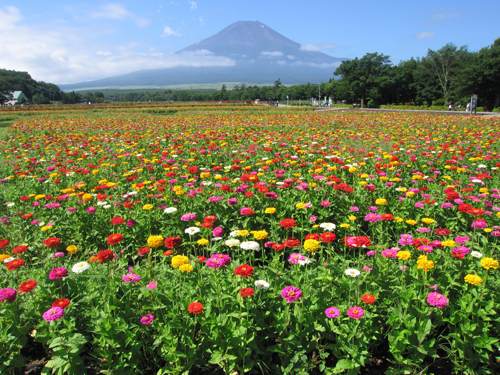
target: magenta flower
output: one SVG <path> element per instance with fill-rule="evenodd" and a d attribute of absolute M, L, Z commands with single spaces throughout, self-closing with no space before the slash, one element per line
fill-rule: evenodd
<path fill-rule="evenodd" d="M 138 223 L 135 220 L 131 219 L 132 220 L 128 220 L 126 224 L 128 227 L 132 227 Z"/>
<path fill-rule="evenodd" d="M 436 292 L 433 292 L 428 295 L 427 299 L 428 303 L 432 306 L 436 306 L 441 309 L 447 305 L 448 304 L 448 300 L 445 296 L 441 294 Z"/>
<path fill-rule="evenodd" d="M 44 313 L 43 316 L 44 320 L 48 322 L 58 320 L 65 315 L 64 309 L 58 306 L 57 307 L 53 307 Z"/>
<path fill-rule="evenodd" d="M 365 216 L 365 220 L 369 222 L 378 222 L 381 218 L 382 217 L 378 214 L 374 213 L 369 213 Z"/>
<path fill-rule="evenodd" d="M 396 258 L 397 256 L 397 251 L 399 251 L 399 249 L 395 248 L 390 248 L 392 249 L 387 249 L 383 250 L 381 254 L 382 254 L 383 257 L 387 257 Z"/>
<path fill-rule="evenodd" d="M 3 303 L 7 301 L 7 302 L 12 303 L 16 300 L 17 296 L 17 293 L 15 289 L 10 288 L 0 289 L 0 303 Z"/>
<path fill-rule="evenodd" d="M 55 258 L 64 257 L 64 253 L 62 252 L 55 252 L 57 253 L 53 253 L 51 257 L 51 258 Z"/>
<path fill-rule="evenodd" d="M 471 225 L 472 228 L 479 229 L 483 229 L 487 227 L 487 223 L 483 220 L 482 219 L 478 219 L 474 221 L 473 221 Z"/>
<path fill-rule="evenodd" d="M 299 301 L 300 303 L 300 298 L 303 296 L 302 291 L 298 288 L 292 286 L 288 286 L 283 289 L 281 293 L 282 298 L 283 298 L 287 301 L 285 302 L 291 303 L 295 301 Z"/>
<path fill-rule="evenodd" d="M 150 282 L 146 287 L 151 290 L 156 288 L 157 286 L 157 282 Z"/>
<path fill-rule="evenodd" d="M 428 245 L 423 245 L 419 247 L 418 246 L 418 250 L 420 250 L 426 253 L 431 253 L 433 251 L 433 247 Z"/>
<path fill-rule="evenodd" d="M 332 204 L 328 201 L 322 201 L 321 204 L 322 206 L 327 207 L 331 205 Z"/>
<path fill-rule="evenodd" d="M 56 268 L 51 270 L 49 275 L 49 279 L 51 280 L 56 279 L 61 279 L 68 276 L 69 273 L 68 272 L 64 267 L 59 267 L 61 268 Z"/>
<path fill-rule="evenodd" d="M 127 274 L 122 277 L 122 281 L 125 282 L 139 282 L 141 279 L 142 278 L 138 275 L 132 273 L 128 273 L 130 274 Z"/>
<path fill-rule="evenodd" d="M 96 208 L 94 207 L 90 207 L 86 209 L 86 213 L 94 213 L 96 210 Z"/>
<path fill-rule="evenodd" d="M 330 307 L 325 310 L 326 317 L 327 316 L 329 318 L 335 318 L 339 316 L 340 314 L 339 310 L 335 307 Z"/>
<path fill-rule="evenodd" d="M 413 245 L 413 236 L 409 234 L 402 234 L 400 239 L 398 242 L 399 244 L 404 246 L 405 245 Z"/>
<path fill-rule="evenodd" d="M 192 213 L 189 213 L 181 216 L 181 220 L 184 221 L 195 220 L 196 218 L 196 214 Z"/>
<path fill-rule="evenodd" d="M 154 316 L 151 314 L 147 314 L 141 318 L 141 323 L 145 325 L 147 325 L 151 324 L 154 320 Z"/>
<path fill-rule="evenodd" d="M 222 236 L 224 232 L 223 228 L 219 227 L 217 227 L 213 229 L 213 236 L 216 237 L 222 237 Z"/>
<path fill-rule="evenodd" d="M 213 254 L 212 257 L 206 260 L 206 265 L 210 268 L 217 268 L 217 269 L 223 266 L 227 266 L 230 262 L 230 258 L 229 255 L 223 254 Z"/>
<path fill-rule="evenodd" d="M 459 244 L 464 244 L 469 241 L 470 241 L 470 238 L 467 236 L 458 236 L 456 237 L 455 238 L 455 242 Z"/>
<path fill-rule="evenodd" d="M 352 318 L 355 319 L 360 319 L 364 314 L 364 312 L 362 308 L 358 307 L 355 306 L 348 309 L 347 315 Z"/>
<path fill-rule="evenodd" d="M 369 251 L 365 254 L 369 257 L 374 255 L 379 252 L 377 251 Z"/>
<path fill-rule="evenodd" d="M 298 261 L 301 260 L 305 260 L 306 258 L 306 257 L 298 253 L 293 253 L 289 256 L 288 261 L 294 264 L 298 264 Z"/>

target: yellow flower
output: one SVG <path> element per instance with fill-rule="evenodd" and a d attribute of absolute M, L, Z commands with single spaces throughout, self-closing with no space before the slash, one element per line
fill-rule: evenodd
<path fill-rule="evenodd" d="M 476 275 L 469 274 L 464 277 L 464 281 L 470 284 L 475 285 L 480 285 L 483 281 L 481 277 L 477 275 Z"/>
<path fill-rule="evenodd" d="M 408 251 L 398 251 L 396 255 L 399 260 L 406 260 L 412 257 L 410 252 Z"/>
<path fill-rule="evenodd" d="M 247 230 L 241 230 L 237 232 L 238 235 L 242 237 L 245 237 L 249 235 L 251 233 Z"/>
<path fill-rule="evenodd" d="M 193 271 L 193 267 L 189 264 L 183 264 L 179 266 L 179 270 L 182 272 L 189 272 Z"/>
<path fill-rule="evenodd" d="M 359 184 L 360 185 L 364 186 L 368 184 L 368 182 L 366 181 L 360 181 Z"/>
<path fill-rule="evenodd" d="M 189 259 L 187 256 L 179 255 L 174 255 L 176 256 L 172 257 L 171 263 L 174 268 L 178 268 L 183 265 L 185 264 L 189 264 Z"/>
<path fill-rule="evenodd" d="M 276 208 L 272 207 L 269 207 L 265 209 L 265 213 L 268 214 L 274 214 L 276 212 Z M 500 212 L 499 213 L 500 215 Z"/>
<path fill-rule="evenodd" d="M 416 194 L 414 192 L 408 191 L 407 193 L 406 191 L 406 196 L 408 197 L 412 197 Z"/>
<path fill-rule="evenodd" d="M 404 220 L 403 218 L 396 216 L 395 218 L 394 216 L 394 221 L 395 221 L 399 223 L 403 222 Z"/>
<path fill-rule="evenodd" d="M 416 225 L 417 223 L 417 221 L 416 220 L 408 219 L 410 220 L 406 220 L 406 223 L 410 225 Z"/>
<path fill-rule="evenodd" d="M 375 204 L 378 205 L 385 205 L 387 204 L 387 200 L 383 198 L 378 198 L 380 199 L 376 199 Z"/>
<path fill-rule="evenodd" d="M 430 224 L 434 223 L 435 221 L 434 219 L 430 218 L 424 218 L 423 217 L 422 222 L 429 225 Z"/>
<path fill-rule="evenodd" d="M 488 233 L 492 232 L 492 229 L 490 228 L 486 228 L 485 227 L 484 232 Z"/>
<path fill-rule="evenodd" d="M 147 204 L 143 206 L 143 209 L 146 210 L 150 210 L 154 208 L 154 206 L 150 204 Z"/>
<path fill-rule="evenodd" d="M 428 272 L 429 270 L 434 268 L 434 262 L 429 260 L 428 259 L 426 255 L 420 255 L 417 261 L 417 268 L 420 269 L 424 269 L 425 272 Z"/>
<path fill-rule="evenodd" d="M 78 250 L 77 246 L 73 245 L 71 245 L 67 247 L 66 250 L 69 254 L 75 254 Z"/>
<path fill-rule="evenodd" d="M 306 207 L 305 203 L 299 202 L 301 203 L 297 203 L 295 207 L 297 208 L 295 209 L 305 209 Z"/>
<path fill-rule="evenodd" d="M 351 221 L 354 221 L 358 218 L 356 216 L 352 215 L 347 218 Z"/>
<path fill-rule="evenodd" d="M 185 194 L 185 191 L 181 190 L 179 190 L 174 193 L 178 196 L 181 196 Z"/>
<path fill-rule="evenodd" d="M 12 257 L 10 256 L 12 255 L 4 254 L 0 254 L 0 263 L 3 263 L 4 260 Z"/>
<path fill-rule="evenodd" d="M 209 240 L 203 238 L 199 240 L 198 239 L 197 244 L 201 246 L 205 246 L 209 244 Z"/>
<path fill-rule="evenodd" d="M 347 223 L 344 223 L 339 226 L 342 228 L 346 228 L 346 229 L 350 227 L 351 225 Z"/>
<path fill-rule="evenodd" d="M 351 173 L 353 173 L 357 172 L 358 169 L 355 167 L 351 167 L 347 170 Z"/>
<path fill-rule="evenodd" d="M 37 195 L 36 195 L 34 199 L 35 200 L 39 200 L 45 197 L 45 195 L 41 194 Z"/>
<path fill-rule="evenodd" d="M 456 245 L 455 241 L 451 240 L 446 240 L 441 242 L 441 245 L 445 247 L 455 247 Z"/>
<path fill-rule="evenodd" d="M 82 197 L 82 200 L 87 202 L 92 201 L 93 198 L 91 194 L 86 193 L 86 195 L 85 193 Z"/>
<path fill-rule="evenodd" d="M 51 227 L 51 226 L 43 226 L 41 229 L 41 231 L 46 231 L 52 228 Z"/>
<path fill-rule="evenodd" d="M 499 262 L 496 260 L 492 258 L 482 258 L 480 262 L 481 266 L 484 268 L 488 270 L 491 268 L 496 269 L 498 269 L 499 265 Z"/>
<path fill-rule="evenodd" d="M 157 248 L 163 245 L 164 241 L 164 240 L 163 236 L 159 235 L 155 236 L 156 235 L 153 235 L 149 237 L 147 241 L 148 245 L 152 248 Z"/>
<path fill-rule="evenodd" d="M 319 241 L 313 239 L 309 239 L 304 242 L 304 247 L 306 251 L 312 252 L 316 252 L 319 248 Z"/>
<path fill-rule="evenodd" d="M 263 240 L 268 238 L 268 232 L 264 230 L 260 231 L 253 231 L 251 232 L 256 240 Z"/>

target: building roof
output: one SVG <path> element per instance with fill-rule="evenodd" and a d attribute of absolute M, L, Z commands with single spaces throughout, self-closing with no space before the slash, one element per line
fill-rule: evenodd
<path fill-rule="evenodd" d="M 13 100 L 17 100 L 21 97 L 21 93 L 23 95 L 25 94 L 21 91 L 14 91 L 13 94 Z"/>

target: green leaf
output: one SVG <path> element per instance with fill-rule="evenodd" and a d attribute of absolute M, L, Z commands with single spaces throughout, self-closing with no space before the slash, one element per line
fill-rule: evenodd
<path fill-rule="evenodd" d="M 335 367 L 339 369 L 345 370 L 346 369 L 352 369 L 354 366 L 352 362 L 348 360 L 342 359 L 338 361 Z"/>

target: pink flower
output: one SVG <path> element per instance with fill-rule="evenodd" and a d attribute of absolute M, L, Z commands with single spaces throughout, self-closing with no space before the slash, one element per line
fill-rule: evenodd
<path fill-rule="evenodd" d="M 332 204 L 328 201 L 322 201 L 321 204 L 322 206 L 327 207 L 331 205 Z"/>
<path fill-rule="evenodd" d="M 429 294 L 427 299 L 428 303 L 432 306 L 436 306 L 441 309 L 447 305 L 448 304 L 448 300 L 445 296 L 441 294 L 436 292 L 433 292 Z"/>
<path fill-rule="evenodd" d="M 181 216 L 181 220 L 184 221 L 195 220 L 196 218 L 196 214 L 192 213 L 189 213 Z"/>
<path fill-rule="evenodd" d="M 330 307 L 325 310 L 326 317 L 327 316 L 329 318 L 335 318 L 339 316 L 340 314 L 339 310 L 335 307 Z"/>
<path fill-rule="evenodd" d="M 400 249 L 394 248 L 390 248 L 392 249 L 387 249 L 382 251 L 382 253 L 381 253 L 383 257 L 387 257 L 396 258 L 397 254 L 397 251 Z"/>
<path fill-rule="evenodd" d="M 302 291 L 298 288 L 292 286 L 288 286 L 283 289 L 281 293 L 282 298 L 283 298 L 287 301 L 285 302 L 291 303 L 295 301 L 299 301 L 300 303 L 300 298 L 303 296 Z"/>
<path fill-rule="evenodd" d="M 10 288 L 0 289 L 0 303 L 3 303 L 7 301 L 7 302 L 12 303 L 16 300 L 17 296 L 17 293 L 15 289 Z"/>
<path fill-rule="evenodd" d="M 294 264 L 298 264 L 298 261 L 301 260 L 305 260 L 306 258 L 306 257 L 298 253 L 293 253 L 289 256 L 288 261 Z"/>
<path fill-rule="evenodd" d="M 138 275 L 132 273 L 128 273 L 130 274 L 127 274 L 122 277 L 122 281 L 125 282 L 139 282 L 141 279 L 142 278 Z"/>
<path fill-rule="evenodd" d="M 381 218 L 382 217 L 378 214 L 374 213 L 369 213 L 365 216 L 365 220 L 371 222 L 378 222 Z"/>
<path fill-rule="evenodd" d="M 423 245 L 419 247 L 418 246 L 418 250 L 420 250 L 426 253 L 431 253 L 433 251 L 433 247 L 428 245 Z"/>
<path fill-rule="evenodd" d="M 223 228 L 219 227 L 217 227 L 213 229 L 213 236 L 216 237 L 222 237 L 222 236 L 224 232 Z"/>
<path fill-rule="evenodd" d="M 217 269 L 223 266 L 227 266 L 230 262 L 230 258 L 229 255 L 225 254 L 213 254 L 212 257 L 206 260 L 206 265 L 210 268 L 217 268 Z"/>
<path fill-rule="evenodd" d="M 369 251 L 365 254 L 369 257 L 374 255 L 379 252 L 377 251 Z"/>
<path fill-rule="evenodd" d="M 56 258 L 63 257 L 64 255 L 64 253 L 62 252 L 55 252 L 57 253 L 53 253 L 51 257 L 52 258 Z"/>
<path fill-rule="evenodd" d="M 146 287 L 151 290 L 156 288 L 157 286 L 157 282 L 150 282 Z"/>
<path fill-rule="evenodd" d="M 141 318 L 141 323 L 145 325 L 147 325 L 151 324 L 154 320 L 154 316 L 151 314 L 147 314 Z"/>
<path fill-rule="evenodd" d="M 355 319 L 360 319 L 364 314 L 364 312 L 362 308 L 358 307 L 355 306 L 348 309 L 347 315 L 352 318 Z"/>
<path fill-rule="evenodd" d="M 372 270 L 373 268 L 368 266 L 364 266 L 363 269 L 363 271 L 368 272 Z"/>
<path fill-rule="evenodd" d="M 46 311 L 43 315 L 44 320 L 48 322 L 58 320 L 65 315 L 64 309 L 58 306 L 57 307 L 53 307 Z"/>
<path fill-rule="evenodd" d="M 68 272 L 64 267 L 59 267 L 61 268 L 56 268 L 51 270 L 49 275 L 49 279 L 51 280 L 56 279 L 61 279 L 68 276 L 69 273 Z"/>

